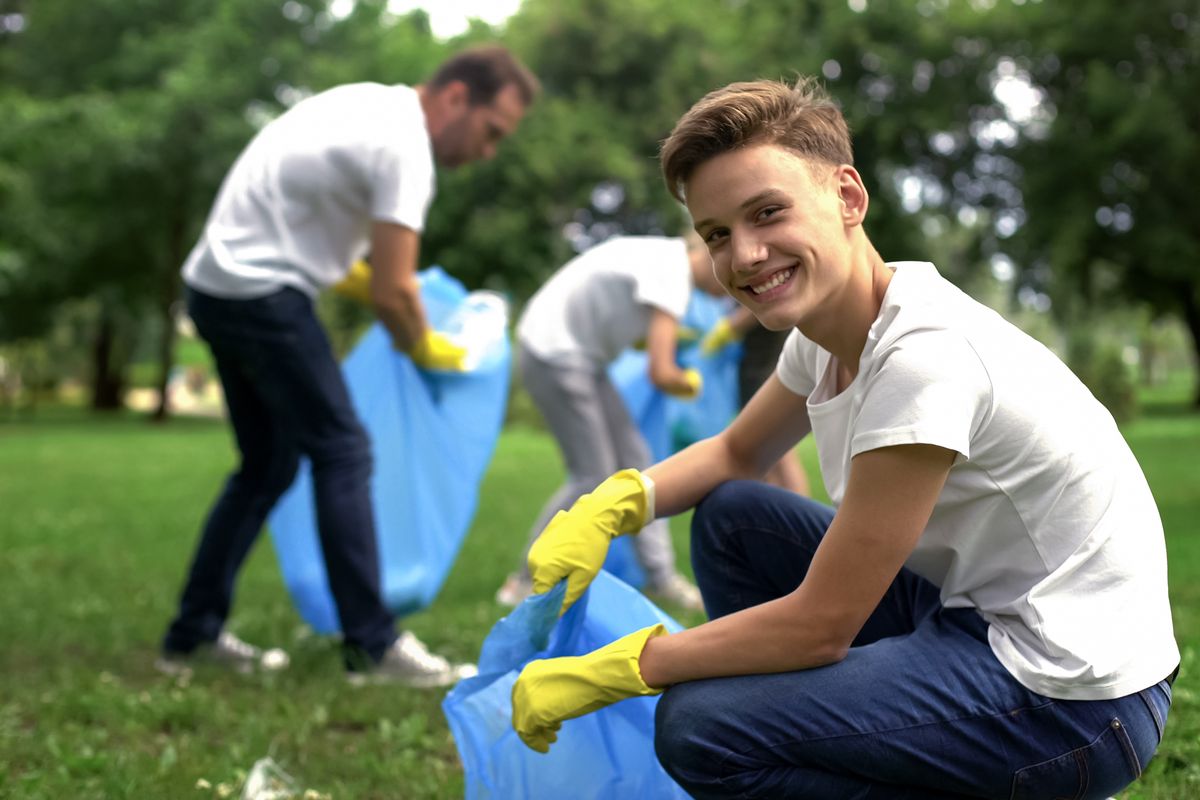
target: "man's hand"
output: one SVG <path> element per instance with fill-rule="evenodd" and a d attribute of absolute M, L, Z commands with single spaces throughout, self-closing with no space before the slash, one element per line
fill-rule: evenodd
<path fill-rule="evenodd" d="M 678 383 L 663 386 L 663 391 L 675 397 L 686 400 L 692 400 L 700 395 L 703 385 L 702 375 L 695 368 L 688 368 L 682 372 L 682 380 Z"/>
<path fill-rule="evenodd" d="M 444 335 L 428 327 L 409 353 L 413 361 L 420 367 L 427 370 L 465 372 L 466 349 L 452 342 Z"/>
<path fill-rule="evenodd" d="M 639 659 L 648 639 L 667 633 L 661 623 L 628 635 L 584 656 L 531 661 L 521 672 L 512 689 L 513 726 L 526 746 L 545 754 L 557 737 L 557 732 L 564 720 L 575 718 L 630 697 L 658 694 L 662 690 L 648 687 L 640 675 Z"/>
<path fill-rule="evenodd" d="M 568 511 L 560 511 L 549 523 L 532 546 L 527 558 L 535 593 L 547 592 L 562 579 L 567 579 L 568 585 L 563 607 L 564 612 L 580 597 L 603 565 L 610 543 L 616 536 L 639 531 L 653 516 L 651 484 L 638 470 L 628 469 L 614 474 L 598 486 L 594 491 L 579 498 Z"/>
<path fill-rule="evenodd" d="M 700 353 L 706 357 L 711 356 L 728 346 L 739 341 L 743 337 L 733 326 L 728 317 L 722 317 L 702 338 L 700 344 Z"/>
<path fill-rule="evenodd" d="M 347 275 L 338 283 L 331 287 L 334 292 L 368 307 L 372 304 L 370 288 L 371 284 L 372 272 L 371 268 L 365 261 L 357 260 L 352 265 Z"/>

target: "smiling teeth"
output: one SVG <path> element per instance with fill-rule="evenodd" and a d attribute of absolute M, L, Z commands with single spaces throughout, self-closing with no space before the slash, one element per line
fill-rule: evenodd
<path fill-rule="evenodd" d="M 765 283 L 755 286 L 750 287 L 752 292 L 757 296 L 776 287 L 787 281 L 793 273 L 793 269 L 788 269 L 778 273 Z"/>

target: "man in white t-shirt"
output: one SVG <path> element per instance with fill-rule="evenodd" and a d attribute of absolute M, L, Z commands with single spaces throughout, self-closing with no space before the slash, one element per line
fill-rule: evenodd
<path fill-rule="evenodd" d="M 676 361 L 676 337 L 693 288 L 714 293 L 722 291 L 713 278 L 710 257 L 702 242 L 693 234 L 686 238 L 654 236 L 618 236 L 597 245 L 563 265 L 529 300 L 517 324 L 519 370 L 524 384 L 557 442 L 568 472 L 566 483 L 547 501 L 531 531 L 530 544 L 556 513 L 566 509 L 617 469 L 649 467 L 650 450 L 607 374 L 608 366 L 629 347 L 645 345 L 649 380 L 663 392 L 688 399 L 701 391 L 699 372 L 680 368 Z M 634 540 L 633 550 L 646 575 L 646 593 L 694 611 L 702 608 L 698 589 L 678 571 L 666 519 L 649 524 Z M 534 588 L 527 570 L 510 575 L 497 594 L 498 602 L 514 606 Z"/>
<path fill-rule="evenodd" d="M 687 204 L 724 288 L 771 330 L 793 329 L 774 374 L 727 430 L 647 470 L 617 473 L 549 525 L 529 555 L 534 581 L 541 588 L 566 578 L 568 603 L 580 596 L 612 537 L 693 506 L 692 561 L 711 622 L 678 634 L 648 627 L 581 658 L 532 661 L 514 685 L 514 727 L 531 748 L 548 749 L 561 722 L 626 697 L 665 692 L 657 705 L 656 752 L 667 771 L 695 797 L 1109 797 L 1139 777 L 1161 741 L 1180 657 L 1171 626 L 1163 527 L 1147 482 L 1109 413 L 1050 351 L 945 281 L 930 263 L 884 263 L 864 231 L 869 195 L 853 163 L 844 117 L 815 81 L 802 78 L 794 87 L 772 81 L 732 84 L 701 99 L 678 123 L 661 151 L 666 184 Z M 811 431 L 833 508 L 750 481 Z"/>
<path fill-rule="evenodd" d="M 432 654 L 410 632 L 397 636 L 393 616 L 383 604 L 369 482 L 372 465 L 369 441 L 354 411 L 339 366 L 312 306 L 316 293 L 345 279 L 352 263 L 369 252 L 373 269 L 367 294 L 371 305 L 399 348 L 425 369 L 462 369 L 463 352 L 427 325 L 416 278 L 420 237 L 434 192 L 435 163 L 449 168 L 494 155 L 498 143 L 515 130 L 538 89 L 536 79 L 505 48 L 484 45 L 447 59 L 427 82 L 415 87 L 361 83 L 335 87 L 301 101 L 264 127 L 245 148 L 226 177 L 200 237 L 183 268 L 189 315 L 212 350 L 242 460 L 207 518 L 175 617 L 164 638 L 159 668 L 178 672 L 200 657 L 245 670 L 285 666 L 283 651 L 262 651 L 224 630 L 237 572 L 276 500 L 292 481 L 302 454 L 311 461 L 321 547 L 344 638 L 347 667 L 354 682 L 391 680 L 415 686 L 444 686 L 474 670 Z"/>

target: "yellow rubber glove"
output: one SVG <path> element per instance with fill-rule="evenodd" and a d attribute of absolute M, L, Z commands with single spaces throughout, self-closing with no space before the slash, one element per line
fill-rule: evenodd
<path fill-rule="evenodd" d="M 518 677 L 512 689 L 513 726 L 524 743 L 535 751 L 546 753 L 556 737 L 563 720 L 573 719 L 629 697 L 653 695 L 663 691 L 647 686 L 641 677 L 639 659 L 647 640 L 667 633 L 661 623 L 630 634 L 584 656 L 538 660 L 528 663 Z"/>
<path fill-rule="evenodd" d="M 535 594 L 547 592 L 565 578 L 568 582 L 562 610 L 566 611 L 582 594 L 601 568 L 606 558 L 610 542 L 619 535 L 638 532 L 653 517 L 652 485 L 638 470 L 626 469 L 612 475 L 591 492 L 579 498 L 568 511 L 558 511 L 531 547 L 527 560 Z"/>
<path fill-rule="evenodd" d="M 428 327 L 421 339 L 417 342 L 409 353 L 413 361 L 422 368 L 435 371 L 464 371 L 467 349 L 455 344 L 444 335 Z"/>
<path fill-rule="evenodd" d="M 711 356 L 731 344 L 740 341 L 741 335 L 732 326 L 727 317 L 723 317 L 705 334 L 700 343 L 700 351 L 703 356 Z"/>
<path fill-rule="evenodd" d="M 372 275 L 372 271 L 369 265 L 363 260 L 357 260 L 352 264 L 349 272 L 343 280 L 331 287 L 334 292 L 367 306 L 371 306 L 370 284 Z"/>
<path fill-rule="evenodd" d="M 665 392 L 675 397 L 687 400 L 694 399 L 700 395 L 703 385 L 703 379 L 701 374 L 694 368 L 689 368 L 684 371 L 684 375 L 686 382 L 686 387 L 671 389 L 664 389 Z"/>

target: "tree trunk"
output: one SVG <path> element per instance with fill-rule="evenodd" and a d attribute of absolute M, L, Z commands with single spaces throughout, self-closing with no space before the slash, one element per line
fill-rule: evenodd
<path fill-rule="evenodd" d="M 1196 291 L 1190 286 L 1183 286 L 1181 293 L 1184 316 L 1184 320 L 1192 338 L 1193 350 L 1193 372 L 1196 382 L 1195 393 L 1193 399 L 1193 407 L 1200 410 L 1200 300 Z"/>
<path fill-rule="evenodd" d="M 151 418 L 153 422 L 165 422 L 170 416 L 170 400 L 168 391 L 170 375 L 174 365 L 175 346 L 177 338 L 177 304 L 179 297 L 181 284 L 178 269 L 168 269 L 162 280 L 162 289 L 159 300 L 159 310 L 162 320 L 162 330 L 158 347 L 159 367 L 159 374 L 157 385 L 159 392 L 159 403 Z M 171 256 L 177 255 L 176 249 L 173 245 Z"/>
<path fill-rule="evenodd" d="M 174 366 L 175 345 L 177 338 L 176 324 L 177 320 L 176 305 L 180 297 L 181 284 L 179 266 L 183 262 L 186 244 L 185 237 L 187 214 L 186 204 L 177 199 L 174 205 L 176 210 L 169 235 L 167 256 L 168 268 L 162 276 L 159 309 L 163 322 L 163 327 L 159 344 L 159 404 L 152 417 L 153 422 L 165 422 L 170 414 L 170 400 L 168 392 L 170 373 Z"/>
<path fill-rule="evenodd" d="M 116 362 L 116 345 L 117 333 L 115 321 L 109 311 L 103 310 L 93 349 L 93 374 L 92 409 L 100 411 L 109 411 L 121 409 L 124 384 L 121 367 Z"/>

